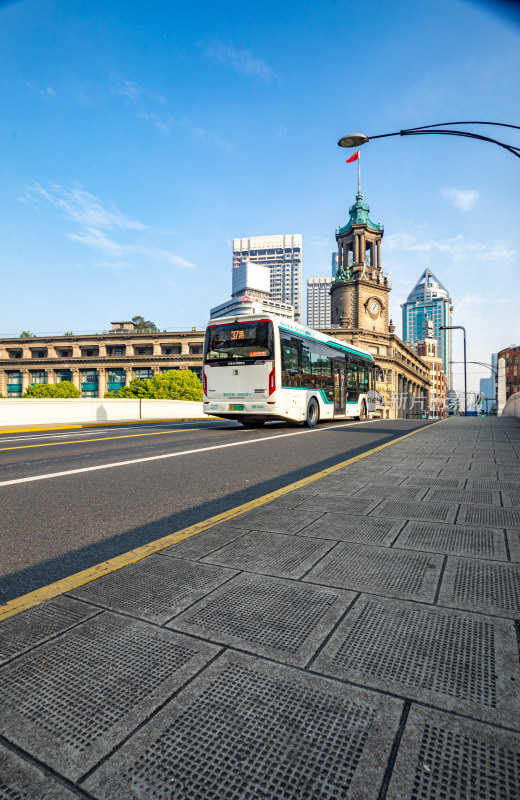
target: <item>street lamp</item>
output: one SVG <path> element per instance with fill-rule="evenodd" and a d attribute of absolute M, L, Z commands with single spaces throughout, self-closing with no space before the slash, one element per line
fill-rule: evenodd
<path fill-rule="evenodd" d="M 462 326 L 440 326 L 439 329 L 441 330 L 445 330 L 462 329 L 464 336 L 464 396 L 465 400 L 464 405 L 464 416 L 467 417 L 467 372 L 466 349 L 466 329 Z"/>
<path fill-rule="evenodd" d="M 353 133 L 343 136 L 338 142 L 339 146 L 347 148 L 358 148 L 372 139 L 383 138 L 400 135 L 400 136 L 432 134 L 461 136 L 491 142 L 507 150 L 520 159 L 520 148 L 502 142 L 492 138 L 468 131 L 464 131 L 448 129 L 442 126 L 451 125 L 490 125 L 515 129 L 520 131 L 520 126 L 503 123 L 479 121 L 461 121 L 459 122 L 453 122 L 441 123 L 400 130 L 396 132 L 372 136 L 367 136 L 361 133 Z"/>

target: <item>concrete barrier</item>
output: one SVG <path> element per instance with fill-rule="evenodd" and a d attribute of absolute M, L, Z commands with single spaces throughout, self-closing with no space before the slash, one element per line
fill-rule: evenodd
<path fill-rule="evenodd" d="M 86 423 L 148 420 L 155 419 L 172 419 L 203 418 L 202 402 L 195 402 L 171 400 L 127 399 L 53 398 L 17 398 L 15 399 L 0 399 L 0 426 L 13 426 L 43 424 Z"/>
<path fill-rule="evenodd" d="M 512 416 L 520 418 L 520 392 L 517 392 L 512 395 L 508 399 L 503 408 L 501 415 L 504 416 Z"/>

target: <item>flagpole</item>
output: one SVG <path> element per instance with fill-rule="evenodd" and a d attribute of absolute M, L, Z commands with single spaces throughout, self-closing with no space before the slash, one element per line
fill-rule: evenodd
<path fill-rule="evenodd" d="M 358 150 L 358 194 L 361 194 L 360 171 L 360 154 Z"/>

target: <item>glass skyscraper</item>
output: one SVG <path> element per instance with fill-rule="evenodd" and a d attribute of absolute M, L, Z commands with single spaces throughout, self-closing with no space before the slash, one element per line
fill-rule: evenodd
<path fill-rule="evenodd" d="M 421 337 L 422 325 L 424 318 L 433 322 L 434 337 L 437 341 L 439 355 L 442 360 L 443 370 L 447 378 L 448 389 L 452 388 L 452 330 L 440 330 L 441 326 L 448 326 L 452 324 L 452 315 L 453 307 L 447 290 L 428 267 L 421 276 L 402 307 L 403 331 L 403 340 L 412 347 Z"/>

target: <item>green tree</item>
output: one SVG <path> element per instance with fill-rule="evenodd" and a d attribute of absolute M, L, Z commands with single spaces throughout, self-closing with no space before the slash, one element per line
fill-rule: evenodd
<path fill-rule="evenodd" d="M 107 391 L 104 395 L 104 399 L 113 399 L 118 397 L 118 393 L 117 393 L 113 391 Z"/>
<path fill-rule="evenodd" d="M 20 338 L 33 338 L 36 336 L 29 330 L 23 330 L 20 335 Z"/>
<path fill-rule="evenodd" d="M 134 324 L 136 331 L 145 332 L 157 332 L 159 330 L 154 322 L 149 320 L 145 320 L 142 316 L 134 316 L 132 319 L 132 323 Z"/>
<path fill-rule="evenodd" d="M 76 398 L 81 397 L 81 393 L 74 384 L 68 381 L 62 381 L 56 384 L 38 384 L 29 386 L 23 396 L 24 397 L 41 398 Z"/>
<path fill-rule="evenodd" d="M 169 399 L 193 401 L 201 401 L 203 396 L 201 382 L 195 373 L 190 370 L 170 370 L 164 373 L 158 373 L 150 379 L 140 380 L 136 378 L 131 381 L 129 385 L 120 389 L 117 396 L 127 398 L 137 397 L 151 399 Z"/>

